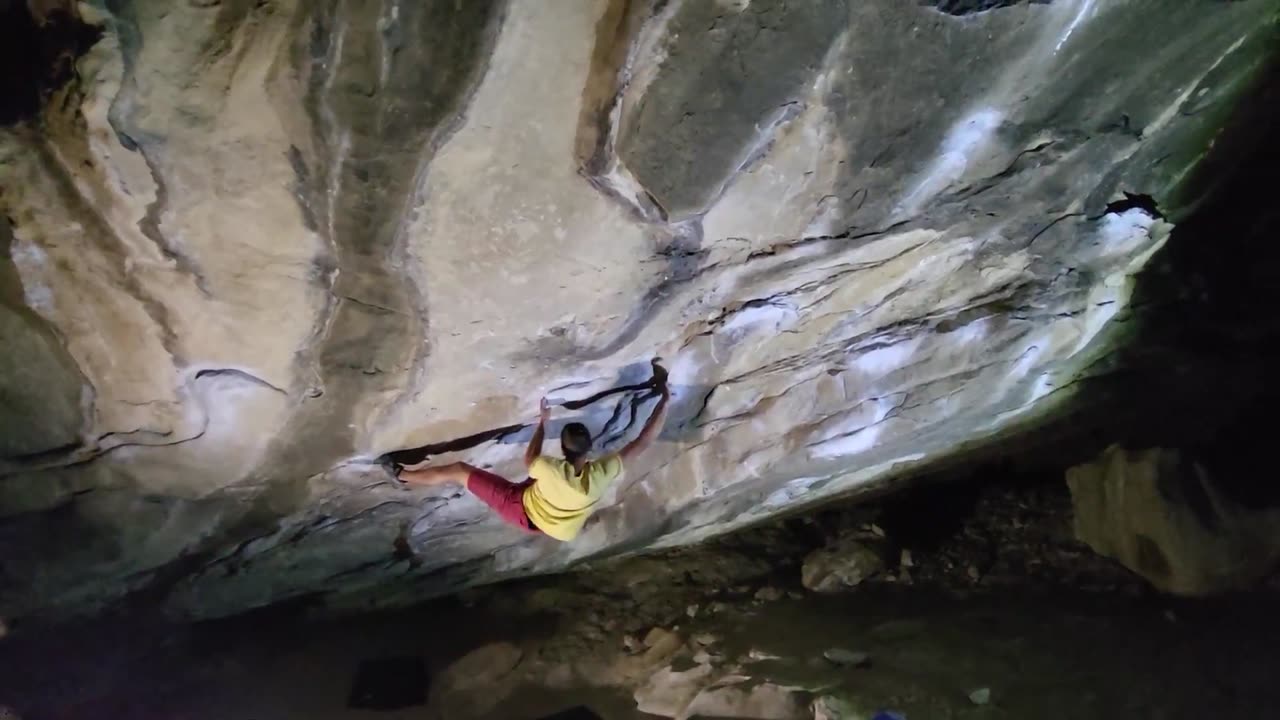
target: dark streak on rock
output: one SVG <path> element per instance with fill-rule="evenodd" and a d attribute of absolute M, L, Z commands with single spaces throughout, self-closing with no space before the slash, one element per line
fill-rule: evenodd
<path fill-rule="evenodd" d="M 20 472 L 81 465 L 96 460 L 124 447 L 170 447 L 184 444 L 200 439 L 209 430 L 210 414 L 207 408 L 201 407 L 203 417 L 199 431 L 173 440 L 174 430 L 159 430 L 139 429 L 128 431 L 115 431 L 102 434 L 92 445 L 77 443 L 38 453 L 7 458 L 0 465 L 0 477 Z M 251 373 L 236 368 L 210 368 L 196 372 L 187 384 L 187 399 L 194 397 L 192 390 L 195 383 L 207 378 L 228 377 L 287 395 L 286 391 Z M 156 439 L 150 442 L 140 440 L 141 435 Z M 114 439 L 120 440 L 109 445 L 106 441 Z"/>
<path fill-rule="evenodd" d="M 336 296 L 341 300 L 352 302 L 371 309 L 377 312 L 390 313 L 402 315 L 408 317 L 414 317 L 403 311 L 369 302 L 363 301 L 356 298 L 343 295 Z"/>
<path fill-rule="evenodd" d="M 642 96 L 634 98 L 624 130 L 617 139 L 616 155 L 673 219 L 687 219 L 703 214 L 736 175 L 762 154 L 777 127 L 798 113 L 816 71 L 847 20 L 848 10 L 840 0 L 815 0 L 793 4 L 778 0 L 755 0 L 733 13 L 714 3 L 685 3 L 676 8 L 669 22 L 666 56 Z M 702 69 L 716 67 L 714 74 Z"/>
<path fill-rule="evenodd" d="M 211 296 L 206 280 L 193 260 L 166 239 L 161 229 L 162 218 L 167 207 L 168 191 L 161 175 L 159 161 L 155 149 L 163 144 L 163 138 L 151 136 L 132 122 L 132 108 L 138 90 L 135 76 L 136 56 L 143 43 L 142 34 L 137 22 L 136 11 L 132 4 L 121 0 L 112 0 L 106 4 L 113 14 L 109 25 L 119 40 L 124 72 L 120 89 L 112 101 L 107 114 L 108 124 L 124 148 L 141 156 L 155 185 L 155 198 L 147 207 L 145 214 L 137 223 L 140 232 L 152 242 L 163 256 L 172 262 L 178 271 L 190 277 L 199 291 L 207 297 Z"/>
<path fill-rule="evenodd" d="M 614 150 L 618 128 L 614 120 L 630 82 L 636 39 L 659 9 L 631 0 L 611 0 L 596 27 L 592 59 L 585 86 L 575 142 L 575 153 L 580 173 L 592 187 L 624 208 L 633 219 L 643 223 L 666 223 L 669 218 L 667 211 L 647 189 L 638 187 L 619 188 L 609 175 L 619 161 Z"/>
<path fill-rule="evenodd" d="M 603 440 L 597 439 L 599 446 L 605 448 L 610 447 L 621 440 L 636 425 L 639 418 L 639 410 L 645 403 L 658 397 L 658 392 L 650 391 L 638 394 L 633 394 L 619 403 L 620 407 L 625 406 L 628 410 L 626 423 L 619 428 L 612 429 L 607 426 L 599 433 Z"/>
<path fill-rule="evenodd" d="M 156 326 L 163 347 L 176 361 L 182 359 L 177 350 L 178 340 L 172 328 L 167 307 L 145 290 L 134 274 L 123 269 L 123 260 L 129 256 L 125 244 L 110 225 L 79 192 L 68 171 L 59 161 L 44 140 L 34 138 L 28 146 L 34 149 L 56 183 L 63 202 L 90 231 L 93 236 L 114 243 L 113 255 L 121 259 L 121 266 L 112 268 L 116 275 L 113 281 L 128 292 L 137 301 Z"/>
<path fill-rule="evenodd" d="M 143 442 L 133 440 L 136 435 L 148 435 L 159 438 L 167 438 L 172 435 L 172 431 L 161 432 L 157 431 L 141 430 L 124 433 L 107 433 L 100 438 L 99 442 L 121 435 L 130 439 L 105 446 L 98 444 L 90 446 L 79 444 L 71 445 L 49 451 L 6 459 L 5 463 L 0 465 L 0 478 L 13 474 L 55 468 L 63 468 L 89 463 L 124 447 L 170 447 L 184 444 L 201 438 L 207 430 L 208 418 L 206 413 L 203 426 L 198 432 L 178 439 L 158 442 Z"/>
<path fill-rule="evenodd" d="M 598 348 L 579 349 L 576 354 L 582 360 L 593 360 L 609 357 L 634 340 L 653 319 L 654 314 L 673 298 L 677 289 L 694 280 L 715 266 L 701 266 L 703 233 L 700 218 L 676 224 L 671 230 L 665 246 L 658 254 L 667 260 L 668 266 L 666 277 L 647 291 L 623 324 L 622 328 L 609 342 Z"/>
<path fill-rule="evenodd" d="M 308 482 L 356 452 L 356 425 L 386 410 L 386 398 L 401 396 L 407 379 L 417 376 L 426 351 L 426 304 L 413 280 L 403 271 L 404 229 L 418 203 L 427 167 L 444 141 L 460 126 L 467 106 L 484 73 L 504 16 L 505 0 L 458 3 L 451 0 L 397 3 L 399 18 L 390 24 L 389 5 L 328 0 L 300 5 L 292 19 L 294 42 L 277 61 L 275 83 L 296 84 L 311 135 L 289 151 L 299 205 L 328 245 L 316 258 L 309 277 L 326 288 L 324 304 L 307 345 L 294 362 L 309 387 L 267 454 L 271 462 L 255 470 L 252 480 L 265 489 L 253 499 L 254 510 L 238 530 L 221 538 L 225 544 L 253 534 L 306 502 Z"/>
<path fill-rule="evenodd" d="M 191 277 L 198 289 L 207 297 L 211 296 L 204 277 L 193 260 L 175 247 L 165 238 L 160 227 L 163 215 L 167 208 L 168 190 L 158 171 L 152 152 L 148 151 L 145 145 L 135 143 L 135 147 L 146 163 L 155 186 L 155 196 L 153 201 L 148 204 L 145 215 L 136 223 L 142 234 L 152 241 L 164 257 L 173 262 L 177 270 Z"/>
<path fill-rule="evenodd" d="M 470 449 L 484 443 L 527 429 L 529 424 L 513 424 L 476 433 L 463 437 L 403 450 L 386 453 L 384 457 L 399 465 L 413 465 L 442 454 Z M 559 406 L 571 410 L 578 410 L 594 404 L 607 397 L 625 393 L 641 393 L 632 396 L 631 423 L 624 427 L 623 432 L 634 424 L 637 404 L 657 396 L 653 391 L 655 379 L 644 382 L 624 385 L 608 389 L 579 400 L 563 402 Z M 599 435 L 604 435 L 620 414 L 620 409 L 627 401 L 623 399 Z"/>
<path fill-rule="evenodd" d="M 9 315 L 4 334 L 5 353 L 0 358 L 0 426 L 0 464 L 10 457 L 38 452 L 66 452 L 80 444 L 91 424 L 93 391 L 67 346 L 66 339 L 51 322 L 27 306 L 24 283 L 11 258 L 11 246 L 14 240 L 12 225 L 8 217 L 0 213 L 0 320 Z M 31 370 L 14 372 L 13 363 L 20 367 L 25 364 L 39 365 L 33 376 Z"/>
<path fill-rule="evenodd" d="M 292 188 L 292 193 L 299 207 L 304 226 L 308 230 L 314 233 L 320 233 L 321 229 L 317 223 L 315 212 L 309 199 L 307 190 L 313 181 L 305 160 L 299 148 L 295 145 L 291 145 L 286 155 L 295 176 L 295 181 Z"/>
<path fill-rule="evenodd" d="M 238 378 L 245 381 L 265 387 L 281 394 L 288 394 L 285 390 L 262 378 L 243 370 L 232 368 L 223 368 L 221 369 L 203 369 L 197 372 L 195 376 L 197 380 L 208 377 L 215 377 L 228 376 Z"/>
<path fill-rule="evenodd" d="M 621 138 L 613 118 L 630 82 L 633 43 L 656 13 L 655 8 L 614 0 L 599 22 L 577 135 L 576 151 L 582 175 L 600 192 L 619 203 L 641 222 L 668 226 L 654 231 L 670 235 L 657 253 L 668 261 L 667 276 L 646 292 L 612 340 L 597 348 L 579 349 L 575 354 L 586 361 L 613 355 L 635 339 L 680 287 L 711 268 L 700 267 L 702 236 L 701 213 L 725 192 L 733 178 L 766 156 L 777 129 L 804 110 L 794 96 L 804 89 L 818 60 L 836 38 L 835 25 L 821 20 L 842 15 L 839 3 L 825 2 L 793 7 L 777 2 L 758 2 L 724 23 L 728 30 L 707 40 L 699 33 L 681 33 L 680 27 L 706 27 L 708 6 L 678 7 L 670 34 L 679 40 L 643 97 L 638 98 L 631 129 Z M 732 61 L 743 81 L 726 87 L 705 88 L 703 73 L 681 75 L 687 63 L 707 62 L 706 56 Z M 608 174 L 619 163 L 635 174 L 637 185 L 619 189 Z M 757 76 L 770 78 L 763 85 L 744 81 Z M 743 58 L 762 46 L 763 57 Z M 670 226 L 673 214 L 683 220 Z M 535 349 L 530 356 L 547 354 Z"/>
<path fill-rule="evenodd" d="M 920 5 L 934 8 L 946 14 L 961 16 L 984 12 L 991 10 L 1027 4 L 1048 4 L 1052 0 L 919 0 Z"/>
<path fill-rule="evenodd" d="M 53 90 L 64 85 L 75 76 L 75 61 L 97 42 L 101 35 L 100 29 L 86 24 L 71 12 L 58 8 L 41 18 L 33 17 L 30 2 L 2 2 L 0 6 L 0 67 L 6 69 L 0 75 L 0 127 L 35 119 Z"/>
<path fill-rule="evenodd" d="M 1072 212 L 1074 213 L 1066 213 L 1058 216 L 1048 223 L 1042 228 L 1033 234 L 1029 239 L 1026 244 L 1029 248 L 1038 239 L 1047 232 L 1061 222 L 1068 219 L 1078 217 L 1084 217 L 1085 213 Z"/>

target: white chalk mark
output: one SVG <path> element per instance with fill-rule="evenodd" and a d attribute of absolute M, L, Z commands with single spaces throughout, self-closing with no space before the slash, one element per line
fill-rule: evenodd
<path fill-rule="evenodd" d="M 761 329 L 777 332 L 785 330 L 794 325 L 799 316 L 796 308 L 792 304 L 779 302 L 761 304 L 744 307 L 733 313 L 729 320 L 721 326 L 721 331 L 729 334 L 750 329 Z"/>
<path fill-rule="evenodd" d="M 1150 231 L 1157 219 L 1140 208 L 1132 208 L 1122 213 L 1106 215 L 1102 220 L 1097 237 L 1102 246 L 1102 255 L 1108 255 L 1132 251 L 1140 244 L 1150 240 Z"/>
<path fill-rule="evenodd" d="M 845 457 L 863 452 L 873 447 L 882 430 L 882 423 L 889 419 L 890 414 L 903 404 L 905 396 L 900 392 L 891 395 L 872 399 L 859 405 L 843 422 L 831 427 L 827 428 L 822 441 L 814 445 L 813 456 L 822 458 Z"/>
<path fill-rule="evenodd" d="M 386 90 L 391 71 L 392 44 L 387 41 L 399 20 L 400 10 L 400 0 L 387 0 L 384 5 L 383 11 L 378 20 L 377 26 L 381 50 L 381 58 L 379 84 L 380 89 Z"/>
<path fill-rule="evenodd" d="M 982 340 L 987 334 L 987 318 L 980 318 L 960 328 L 953 332 L 951 337 L 959 344 L 964 345 L 973 344 Z"/>
<path fill-rule="evenodd" d="M 990 140 L 994 132 L 1003 120 L 1005 113 L 990 107 L 980 109 L 965 116 L 951 128 L 939 149 L 936 158 L 924 176 L 899 204 L 898 213 L 914 214 L 929 200 L 961 177 L 975 157 Z"/>
<path fill-rule="evenodd" d="M 1229 56 L 1239 49 L 1250 36 L 1242 35 L 1217 58 L 1200 76 L 1195 82 L 1188 83 L 1185 90 L 1154 120 L 1142 130 L 1143 136 L 1151 136 L 1160 130 L 1173 119 L 1199 86 L 1200 82 L 1211 73 Z M 1199 92 L 1204 93 L 1208 88 L 1201 87 Z"/>
<path fill-rule="evenodd" d="M 880 426 L 869 426 L 852 434 L 826 441 L 814 447 L 813 452 L 814 457 L 828 459 L 842 457 L 846 457 L 864 452 L 874 447 L 881 431 Z"/>
<path fill-rule="evenodd" d="M 1028 403 L 1032 403 L 1047 395 L 1055 389 L 1055 384 L 1050 373 L 1045 373 L 1038 377 L 1033 385 Z"/>
<path fill-rule="evenodd" d="M 860 371 L 873 375 L 880 376 L 899 369 L 905 366 L 921 342 L 921 338 L 917 337 L 894 344 L 870 350 L 859 355 L 855 361 L 855 365 Z"/>
<path fill-rule="evenodd" d="M 1089 16 L 1095 3 L 1095 0 L 1083 0 L 1081 8 L 1073 19 L 1056 45 L 1054 51 L 1055 54 L 1060 51 L 1077 29 Z"/>
<path fill-rule="evenodd" d="M 787 505 L 807 493 L 812 485 L 827 478 L 819 476 L 820 477 L 801 477 L 790 481 L 767 497 L 764 503 L 766 507 L 778 507 Z"/>
<path fill-rule="evenodd" d="M 41 315 L 49 316 L 54 308 L 54 295 L 52 289 L 43 281 L 48 265 L 48 257 L 44 250 L 36 244 L 16 239 L 11 246 L 10 257 L 18 272 L 23 288 L 25 304 Z"/>

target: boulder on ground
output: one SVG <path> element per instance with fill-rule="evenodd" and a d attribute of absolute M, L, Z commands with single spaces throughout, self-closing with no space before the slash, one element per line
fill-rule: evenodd
<path fill-rule="evenodd" d="M 884 554 L 879 546 L 851 536 L 847 536 L 838 539 L 825 547 L 814 551 L 805 558 L 802 567 L 802 584 L 813 592 L 839 592 L 856 586 L 885 568 Z"/>
<path fill-rule="evenodd" d="M 1247 587 L 1263 579 L 1280 563 L 1280 510 L 1247 508 L 1225 495 L 1204 467 L 1179 451 L 1159 448 L 1131 451 L 1112 445 L 1095 461 L 1070 468 L 1066 478 L 1072 494 L 1075 536 L 1102 555 L 1113 558 L 1163 591 L 1185 596 L 1200 596 Z"/>

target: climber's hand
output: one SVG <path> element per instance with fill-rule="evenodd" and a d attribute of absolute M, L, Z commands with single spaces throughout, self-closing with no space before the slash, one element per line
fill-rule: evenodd
<path fill-rule="evenodd" d="M 540 401 L 539 421 L 535 427 L 525 452 L 524 460 L 527 468 L 540 456 L 545 434 L 545 426 L 550 416 L 550 404 L 544 396 Z"/>
<path fill-rule="evenodd" d="M 639 435 L 619 451 L 619 455 L 623 459 L 624 465 L 645 449 L 653 444 L 659 435 L 665 422 L 670 395 L 667 370 L 659 364 L 660 359 L 656 358 L 652 361 L 653 376 L 650 382 L 650 389 L 658 391 L 660 399 Z"/>
<path fill-rule="evenodd" d="M 668 373 L 667 369 L 661 365 L 661 358 L 654 358 L 651 363 L 653 374 L 650 382 L 652 387 L 657 390 L 667 393 Z"/>

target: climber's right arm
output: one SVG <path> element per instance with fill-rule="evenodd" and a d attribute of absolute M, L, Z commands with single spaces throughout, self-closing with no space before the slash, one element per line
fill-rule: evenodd
<path fill-rule="evenodd" d="M 619 455 L 625 463 L 651 446 L 659 435 L 665 422 L 670 395 L 669 389 L 664 383 L 660 389 L 661 399 L 638 436 L 620 450 Z"/>

